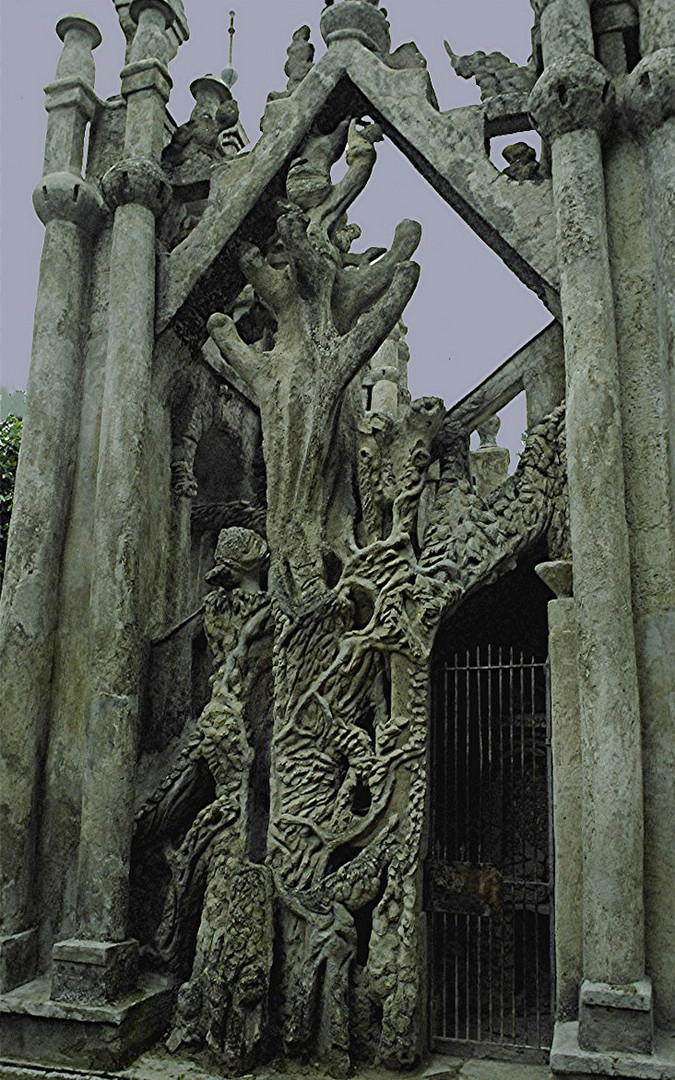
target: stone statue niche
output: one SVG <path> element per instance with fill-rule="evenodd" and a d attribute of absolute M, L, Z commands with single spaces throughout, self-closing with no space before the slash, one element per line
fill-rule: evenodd
<path fill-rule="evenodd" d="M 172 977 L 178 998 L 166 1047 L 176 1055 L 205 1052 L 227 1071 L 248 1070 L 271 1055 L 320 1060 L 342 1077 L 355 1061 L 377 1061 L 399 1069 L 412 1066 L 423 1050 L 425 945 L 420 914 L 426 783 L 428 661 L 439 619 L 470 589 L 500 571 L 533 536 L 565 529 L 561 450 L 562 409 L 533 433 L 534 443 L 493 509 L 472 491 L 465 433 L 445 424 L 443 403 L 434 397 L 410 401 L 405 381 L 407 354 L 401 317 L 418 281 L 419 267 L 411 259 L 421 236 L 415 221 L 400 223 L 390 250 L 351 251 L 360 231 L 346 213 L 372 174 L 380 128 L 355 117 L 326 132 L 312 131 L 287 170 L 284 198 L 268 209 L 275 223 L 265 250 L 245 242 L 237 254 L 247 290 L 267 314 L 259 340 L 243 340 L 231 315 L 216 312 L 207 322 L 210 336 L 260 409 L 266 480 L 266 519 L 258 528 L 226 527 L 220 532 L 205 610 L 205 627 L 214 662 L 211 696 L 174 767 L 141 809 L 137 817 L 134 907 L 147 961 Z M 433 460 L 440 478 L 422 521 L 417 510 Z M 344 153 L 348 170 L 334 185 L 330 169 Z M 471 531 L 472 544 L 458 542 L 451 522 Z"/>

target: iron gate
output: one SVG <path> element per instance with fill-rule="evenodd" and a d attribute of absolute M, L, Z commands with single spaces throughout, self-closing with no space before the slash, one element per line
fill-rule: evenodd
<path fill-rule="evenodd" d="M 431 838 L 427 868 L 427 909 L 429 914 L 431 1039 L 435 1050 L 542 1059 L 552 1035 L 552 902 L 549 733 L 546 664 L 510 651 L 488 647 L 458 654 L 435 667 L 432 701 Z"/>

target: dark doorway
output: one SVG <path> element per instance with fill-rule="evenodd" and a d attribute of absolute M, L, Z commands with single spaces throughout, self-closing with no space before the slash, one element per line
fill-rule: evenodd
<path fill-rule="evenodd" d="M 546 603 L 550 595 L 527 562 L 468 602 L 442 631 L 435 649 L 432 678 L 431 787 L 431 828 L 427 874 L 430 957 L 430 1032 L 435 1051 L 545 1060 L 552 1033 L 552 883 L 550 809 L 550 769 L 546 658 Z"/>

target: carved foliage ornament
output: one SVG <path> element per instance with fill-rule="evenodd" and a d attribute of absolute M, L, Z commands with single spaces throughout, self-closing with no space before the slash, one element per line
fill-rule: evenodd
<path fill-rule="evenodd" d="M 227 1068 L 247 1069 L 271 1051 L 270 1031 L 288 1056 L 319 1056 L 339 1075 L 347 1075 L 352 1054 L 402 1068 L 414 1064 L 423 1030 L 419 875 L 425 810 L 428 661 L 439 619 L 471 590 L 506 570 L 525 547 L 546 534 L 555 553 L 563 553 L 567 541 L 562 408 L 533 430 L 517 471 L 486 502 L 474 493 L 469 476 L 467 435 L 446 422 L 438 399 L 411 402 L 401 393 L 393 412 L 364 414 L 360 389 L 361 373 L 387 337 L 399 342 L 398 321 L 417 281 L 418 269 L 409 260 L 421 233 L 413 221 L 400 225 L 390 250 L 354 256 L 349 247 L 359 231 L 347 223 L 346 211 L 366 183 L 375 162 L 378 127 L 353 121 L 328 134 L 313 133 L 291 166 L 273 237 L 265 251 L 246 245 L 240 259 L 243 275 L 273 317 L 274 331 L 245 342 L 231 317 L 218 313 L 208 322 L 211 336 L 260 403 L 267 482 L 267 541 L 247 528 L 227 528 L 219 538 L 204 622 L 214 660 L 213 693 L 176 768 L 139 815 L 139 830 L 164 836 L 170 883 L 152 947 L 181 985 L 169 1048 L 206 1045 Z M 166 823 L 196 788 L 213 792 L 176 843 Z M 439 460 L 440 476 L 420 538 L 418 509 L 431 461 Z M 346 148 L 348 172 L 337 185 L 330 181 L 330 167 Z"/>

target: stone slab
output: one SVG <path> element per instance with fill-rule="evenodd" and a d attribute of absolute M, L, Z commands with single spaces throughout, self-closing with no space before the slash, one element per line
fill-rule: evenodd
<path fill-rule="evenodd" d="M 126 1067 L 162 1035 L 169 1023 L 173 997 L 166 980 L 156 975 L 146 975 L 139 978 L 138 988 L 113 1005 L 88 1005 L 50 1000 L 50 978 L 42 977 L 0 997 L 0 1061 L 15 1068 L 18 1064 L 38 1066 L 37 1074 L 45 1076 L 43 1063 L 77 1069 L 120 1069 Z"/>
<path fill-rule="evenodd" d="M 626 986 L 617 986 L 602 982 L 584 981 L 581 988 L 581 1004 L 619 1009 L 629 1009 L 641 1011 L 650 1011 L 652 1006 L 652 990 L 651 983 L 645 979 Z"/>
<path fill-rule="evenodd" d="M 551 1067 L 555 1076 L 562 1076 L 575 1080 L 590 1076 L 602 1080 L 675 1080 L 675 1034 L 656 1031 L 654 1038 L 654 1052 L 650 1054 L 617 1054 L 606 1052 L 593 1052 L 580 1049 L 577 1022 L 556 1023 L 551 1054 Z"/>
<path fill-rule="evenodd" d="M 81 1073 L 0 1061 L 0 1080 L 78 1080 L 108 1080 L 113 1077 L 122 1080 L 214 1080 L 216 1074 L 219 1080 L 233 1080 L 222 1075 L 210 1072 L 198 1065 L 173 1057 L 161 1049 L 148 1052 L 129 1068 L 118 1071 L 102 1071 Z M 438 1056 L 434 1056 L 416 1071 L 404 1074 L 410 1080 L 554 1080 L 548 1067 L 511 1062 L 480 1060 L 465 1060 Z M 237 1080 L 327 1080 L 325 1074 L 309 1066 L 299 1065 L 291 1071 L 280 1072 L 268 1067 L 255 1074 L 249 1074 Z M 354 1075 L 350 1080 L 400 1080 L 401 1075 L 381 1070 L 367 1069 Z"/>
<path fill-rule="evenodd" d="M 0 994 L 9 991 L 34 977 L 37 964 L 38 936 L 35 927 L 16 934 L 0 936 Z"/>

